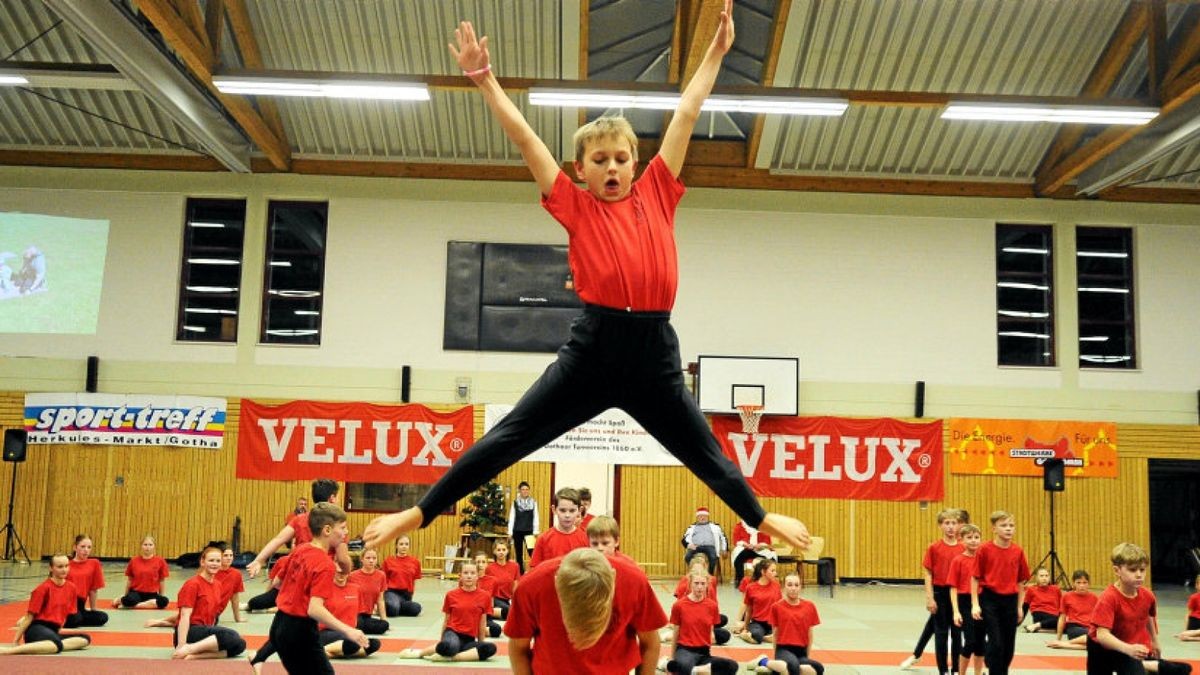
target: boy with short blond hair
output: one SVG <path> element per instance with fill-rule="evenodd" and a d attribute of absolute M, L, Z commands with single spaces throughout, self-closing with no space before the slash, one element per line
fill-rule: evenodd
<path fill-rule="evenodd" d="M 976 621 L 970 614 L 970 589 L 976 566 L 976 554 L 981 544 L 982 532 L 975 524 L 966 523 L 961 526 L 958 533 L 959 540 L 963 546 L 963 552 L 952 560 L 947 579 L 951 586 L 950 598 L 954 625 L 960 628 L 962 637 L 962 647 L 957 665 L 957 672 L 965 674 L 973 658 L 975 675 L 982 674 L 984 650 L 984 627 L 981 621 Z"/>
<path fill-rule="evenodd" d="M 586 532 L 578 526 L 580 500 L 578 492 L 572 488 L 562 488 L 554 494 L 554 511 L 556 516 L 553 526 L 538 536 L 529 565 L 531 569 L 543 561 L 562 556 L 577 548 L 585 548 L 589 545 Z"/>
<path fill-rule="evenodd" d="M 613 406 L 627 411 L 745 521 L 802 549 L 811 542 L 806 527 L 796 519 L 764 511 L 739 469 L 724 454 L 683 380 L 678 339 L 669 321 L 678 286 L 678 259 L 674 234 L 676 208 L 685 190 L 679 178 L 702 103 L 712 90 L 723 58 L 734 42 L 733 0 L 726 0 L 711 44 L 680 96 L 680 102 L 661 139 L 658 153 L 635 182 L 637 139 L 619 120 L 598 121 L 576 141 L 575 170 L 587 189 L 577 187 L 502 88 L 493 71 L 487 37 L 477 38 L 472 22 L 461 22 L 450 49 L 462 71 L 477 87 L 505 134 L 518 148 L 539 189 L 544 207 L 568 232 L 568 257 L 577 293 L 586 306 L 556 360 L 504 418 L 458 459 L 414 508 L 379 518 L 363 533 L 369 546 L 424 525 L 478 485 L 481 478 L 495 475 L 572 428 Z"/>
<path fill-rule="evenodd" d="M 620 525 L 612 516 L 602 515 L 594 518 L 586 528 L 586 533 L 590 548 L 597 550 L 606 555 L 618 557 L 636 564 L 636 560 L 619 550 L 620 542 Z"/>
<path fill-rule="evenodd" d="M 976 569 L 971 582 L 972 618 L 983 621 L 987 638 L 985 661 L 989 675 L 1007 675 L 1014 655 L 1017 628 L 1022 619 L 1022 608 L 1025 590 L 1023 584 L 1031 577 L 1024 550 L 1013 541 L 1016 524 L 1012 514 L 998 509 L 989 516 L 994 535 L 992 540 L 981 545 L 976 555 Z"/>
<path fill-rule="evenodd" d="M 270 627 L 270 640 L 288 672 L 330 674 L 334 671 L 319 640 L 318 622 L 343 635 L 345 639 L 365 649 L 369 646 L 369 641 L 362 631 L 339 620 L 324 604 L 334 595 L 334 574 L 336 567 L 329 553 L 349 537 L 345 512 L 335 504 L 327 502 L 315 503 L 309 514 L 308 523 L 312 536 L 312 541 L 298 547 L 290 556 L 288 569 L 281 585 L 277 601 L 278 610 Z"/>
<path fill-rule="evenodd" d="M 1087 643 L 1087 671 L 1089 675 L 1109 675 L 1115 672 L 1121 675 L 1148 672 L 1156 672 L 1167 675 L 1181 675 L 1191 672 L 1191 667 L 1186 664 L 1163 660 L 1157 634 L 1157 610 L 1155 595 L 1143 586 L 1150 558 L 1143 548 L 1131 543 L 1120 543 L 1112 550 L 1111 559 L 1116 581 L 1102 592 L 1093 612 Z"/>
<path fill-rule="evenodd" d="M 957 670 L 961 647 L 961 636 L 959 627 L 953 622 L 951 600 L 952 586 L 948 580 L 950 565 L 954 558 L 962 553 L 963 547 L 958 538 L 958 531 L 962 524 L 960 520 L 961 510 L 947 507 L 936 516 L 941 536 L 927 547 L 922 563 L 926 597 L 926 607 L 934 619 L 934 642 L 938 670 L 940 675 L 945 675 L 952 670 Z"/>

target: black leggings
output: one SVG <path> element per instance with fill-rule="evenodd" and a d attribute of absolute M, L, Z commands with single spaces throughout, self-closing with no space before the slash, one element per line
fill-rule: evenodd
<path fill-rule="evenodd" d="M 1007 675 L 1014 655 L 1016 633 L 1019 624 L 1017 594 L 999 594 L 985 589 L 980 596 L 980 602 L 987 639 L 985 650 L 985 662 L 989 675 Z"/>
<path fill-rule="evenodd" d="M 357 628 L 367 634 L 374 635 L 384 634 L 390 627 L 389 622 L 384 619 L 376 618 L 368 614 L 360 613 L 357 618 Z"/>
<path fill-rule="evenodd" d="M 23 636 L 23 643 L 28 644 L 43 641 L 49 641 L 54 643 L 59 653 L 63 650 L 62 640 L 68 638 L 83 638 L 90 644 L 91 640 L 90 636 L 85 634 L 60 634 L 58 626 L 52 623 L 40 620 L 34 620 L 26 629 Z"/>
<path fill-rule="evenodd" d="M 762 622 L 754 620 L 750 620 L 748 624 L 747 629 L 755 643 L 761 644 L 764 640 L 766 636 L 772 634 L 773 630 L 771 625 L 766 622 Z"/>
<path fill-rule="evenodd" d="M 678 673 L 682 675 L 690 675 L 696 666 L 710 664 L 713 675 L 735 675 L 738 671 L 738 663 L 730 659 L 721 657 L 712 657 L 709 647 L 692 647 L 679 644 L 667 665 L 667 671 L 671 673 Z"/>
<path fill-rule="evenodd" d="M 422 610 L 422 606 L 418 603 L 412 601 L 412 591 L 387 589 L 385 592 L 385 603 L 386 613 L 388 617 L 401 616 L 418 616 Z"/>
<path fill-rule="evenodd" d="M 961 629 L 953 623 L 953 609 L 950 602 L 950 594 L 955 591 L 952 587 L 944 585 L 934 585 L 932 590 L 937 609 L 933 615 L 935 632 L 934 644 L 935 648 L 936 662 L 939 672 L 948 672 L 955 669 L 959 661 L 961 650 Z M 947 656 L 952 659 L 949 663 L 955 667 L 948 666 Z"/>
<path fill-rule="evenodd" d="M 460 653 L 473 649 L 477 650 L 480 661 L 486 660 L 496 653 L 496 646 L 488 642 L 477 640 L 476 636 L 462 633 L 447 629 L 443 632 L 441 640 L 437 644 L 435 648 L 436 653 L 444 657 L 451 658 Z"/>
<path fill-rule="evenodd" d="M 629 312 L 588 305 L 572 324 L 570 337 L 550 366 L 507 415 L 467 451 L 420 500 L 425 525 L 479 485 L 481 477 L 494 476 L 572 428 L 613 406 L 625 410 L 752 527 L 759 527 L 765 513 L 739 469 L 724 454 L 690 392 L 686 389 L 680 360 L 678 338 L 669 321 L 669 312 Z"/>
<path fill-rule="evenodd" d="M 935 629 L 935 618 L 933 614 L 929 614 L 915 647 L 913 653 L 914 658 L 920 659 L 928 643 L 933 637 Z"/>
<path fill-rule="evenodd" d="M 958 605 L 963 621 L 961 629 L 963 643 L 961 654 L 961 658 L 967 658 L 984 655 L 986 631 L 982 620 L 975 620 L 971 613 L 971 594 L 958 593 Z"/>
<path fill-rule="evenodd" d="M 276 607 L 276 602 L 279 591 L 278 588 L 272 588 L 261 594 L 249 599 L 247 607 L 249 611 L 262 611 Z"/>
<path fill-rule="evenodd" d="M 501 610 L 499 618 L 501 620 L 507 620 L 512 602 L 509 599 L 495 598 L 493 600 L 493 608 Z"/>
<path fill-rule="evenodd" d="M 530 530 L 515 530 L 511 533 L 514 558 L 522 574 L 526 571 L 524 558 L 527 551 L 525 544 L 525 537 L 534 533 Z"/>
<path fill-rule="evenodd" d="M 1064 625 L 1064 633 L 1069 641 L 1088 634 L 1088 626 L 1069 622 Z"/>
<path fill-rule="evenodd" d="M 126 608 L 131 608 L 135 607 L 139 604 L 148 600 L 154 600 L 156 605 L 157 609 L 164 609 L 169 603 L 169 599 L 161 594 L 131 590 L 120 599 L 120 604 Z"/>
<path fill-rule="evenodd" d="M 1200 629 L 1200 617 L 1193 616 L 1189 615 L 1187 619 L 1186 630 L 1195 630 Z"/>
<path fill-rule="evenodd" d="M 814 669 L 818 675 L 824 675 L 824 665 L 808 657 L 807 647 L 790 645 L 776 645 L 774 659 L 785 661 L 788 675 L 799 675 L 802 664 Z"/>
<path fill-rule="evenodd" d="M 1031 613 L 1031 624 L 1043 630 L 1057 630 L 1058 615 L 1037 611 Z"/>
<path fill-rule="evenodd" d="M 342 642 L 343 655 L 347 657 L 355 656 L 359 652 L 363 650 L 358 643 L 346 639 L 341 632 L 330 629 L 324 629 L 319 632 L 318 640 L 323 647 L 330 644 L 340 641 Z M 371 655 L 380 649 L 381 643 L 378 639 L 370 638 L 364 654 Z"/>
<path fill-rule="evenodd" d="M 77 598 L 77 613 L 67 616 L 64 626 L 65 628 L 86 627 L 97 627 L 105 625 L 109 618 L 106 612 L 86 609 L 86 601 L 82 598 Z"/>
<path fill-rule="evenodd" d="M 279 611 L 274 616 L 269 634 L 269 638 L 289 675 L 334 675 L 334 670 L 318 638 L 318 630 L 316 621 L 308 617 L 298 617 Z"/>
<path fill-rule="evenodd" d="M 246 644 L 245 640 L 234 630 L 220 626 L 190 625 L 186 635 L 186 642 L 190 644 L 198 642 L 215 635 L 219 651 L 225 652 L 227 657 L 234 657 L 239 655 L 245 650 Z M 177 647 L 178 633 L 173 631 L 173 642 Z"/>
<path fill-rule="evenodd" d="M 1089 638 L 1087 642 L 1087 660 L 1086 673 L 1090 675 L 1140 675 L 1146 672 L 1143 661 L 1132 658 L 1122 653 L 1106 649 L 1098 643 Z M 1186 675 L 1192 672 L 1191 665 L 1184 663 L 1158 660 L 1158 675 Z"/>

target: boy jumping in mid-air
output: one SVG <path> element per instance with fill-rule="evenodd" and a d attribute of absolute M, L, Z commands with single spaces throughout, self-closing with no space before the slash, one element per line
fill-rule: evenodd
<path fill-rule="evenodd" d="M 673 234 L 675 209 L 685 189 L 678 178 L 702 103 L 712 89 L 723 58 L 733 44 L 732 0 L 726 0 L 719 26 L 700 66 L 682 93 L 680 103 L 663 136 L 659 151 L 636 182 L 637 138 L 626 119 L 602 117 L 580 128 L 575 136 L 575 169 L 588 188 L 578 189 L 503 90 L 492 71 L 487 37 L 477 39 L 473 24 L 464 21 L 455 32 L 457 46 L 449 46 L 460 68 L 476 85 L 510 140 L 518 147 L 539 188 L 543 206 L 565 227 L 569 238 L 569 261 L 578 294 L 586 305 L 556 359 L 503 420 L 494 427 L 449 469 L 415 507 L 374 520 L 363 533 L 366 544 L 371 547 L 423 526 L 477 486 L 482 478 L 494 475 L 609 407 L 623 408 L 747 522 L 802 549 L 810 543 L 806 527 L 796 519 L 764 511 L 738 469 L 725 456 L 684 384 L 677 337 L 669 321 L 678 282 L 677 256 Z"/>

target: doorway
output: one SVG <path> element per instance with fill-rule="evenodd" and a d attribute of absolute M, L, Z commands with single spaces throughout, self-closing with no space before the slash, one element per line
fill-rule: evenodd
<path fill-rule="evenodd" d="M 1162 582 L 1188 584 L 1200 573 L 1195 555 L 1196 547 L 1200 546 L 1200 460 L 1149 459 L 1149 481 L 1151 566 L 1156 584 Z"/>

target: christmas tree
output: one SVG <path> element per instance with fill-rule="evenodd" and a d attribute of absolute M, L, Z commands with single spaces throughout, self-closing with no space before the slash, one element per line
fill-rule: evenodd
<path fill-rule="evenodd" d="M 463 517 L 459 526 L 466 527 L 476 533 L 488 533 L 498 528 L 503 529 L 506 525 L 507 520 L 504 511 L 504 493 L 502 487 L 496 481 L 489 481 L 468 497 L 468 504 L 461 509 Z"/>

